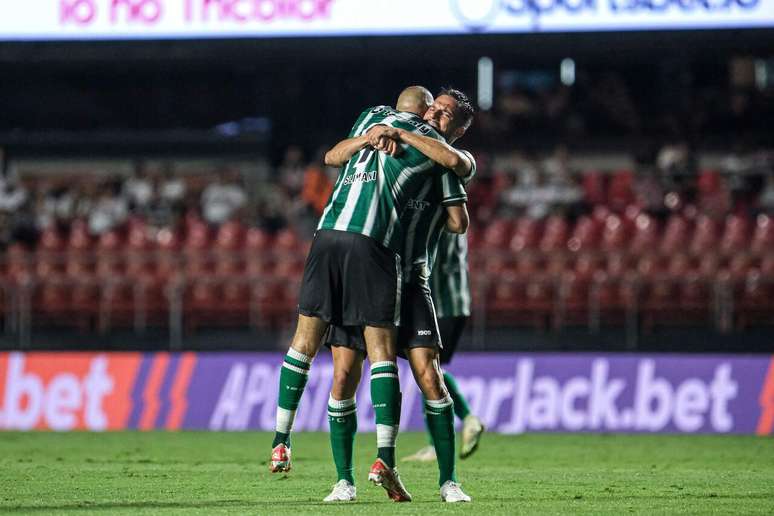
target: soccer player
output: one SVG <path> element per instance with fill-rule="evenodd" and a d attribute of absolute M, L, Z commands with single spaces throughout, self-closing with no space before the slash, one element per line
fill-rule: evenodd
<path fill-rule="evenodd" d="M 416 380 L 425 396 L 425 409 L 429 428 L 438 447 L 439 481 L 442 500 L 450 502 L 471 501 L 456 480 L 454 451 L 453 402 L 445 388 L 440 369 L 438 351 L 441 344 L 429 284 L 430 271 L 438 239 L 443 228 L 456 233 L 464 233 L 467 226 L 466 195 L 460 179 L 448 170 L 436 183 L 410 204 L 400 219 L 407 231 L 406 245 L 402 255 L 404 270 L 403 299 L 398 344 L 411 366 Z M 343 501 L 355 499 L 355 489 L 352 474 L 352 448 L 356 430 L 355 393 L 361 373 L 364 345 L 358 328 L 334 326 L 329 329 L 327 342 L 332 348 L 334 359 L 334 382 L 329 403 L 329 417 L 332 449 L 339 479 L 326 501 Z M 453 90 L 443 90 L 425 116 L 425 120 L 436 128 L 450 143 L 463 134 L 471 122 L 473 110 L 463 93 Z M 457 168 L 470 178 L 475 171 L 475 162 L 469 153 L 457 150 L 452 161 L 447 160 L 449 147 L 404 135 L 403 131 L 384 130 L 382 134 L 398 138 L 402 141 L 413 140 L 428 152 L 428 156 L 453 166 L 465 164 Z M 372 471 L 369 479 L 377 482 Z"/>
<path fill-rule="evenodd" d="M 440 362 L 442 366 L 450 363 L 470 314 L 470 305 L 471 301 L 467 263 L 467 239 L 465 235 L 444 232 L 441 236 L 431 278 L 432 293 L 438 319 L 438 323 L 443 347 L 440 353 Z M 465 459 L 476 451 L 485 427 L 478 417 L 472 414 L 466 399 L 461 392 L 453 375 L 444 369 L 443 374 L 445 384 L 454 402 L 454 414 L 463 421 L 462 442 L 459 458 Z M 430 432 L 430 444 L 412 455 L 404 458 L 405 461 L 436 461 L 436 453 Z"/>
<path fill-rule="evenodd" d="M 368 127 L 387 121 L 397 124 L 407 132 L 439 139 L 440 135 L 409 113 L 401 113 L 384 105 L 363 111 L 347 139 L 326 154 L 326 164 L 346 161 L 322 215 L 305 265 L 299 300 L 299 314 L 297 328 L 281 369 L 275 435 L 270 465 L 271 472 L 285 472 L 291 469 L 291 449 L 290 436 L 296 410 L 304 389 L 311 364 L 318 351 L 329 324 L 362 326 L 367 350 L 373 364 L 380 367 L 372 369 L 371 392 L 377 423 L 377 465 L 384 486 L 395 498 L 410 499 L 393 467 L 400 410 L 400 396 L 396 358 L 396 326 L 400 313 L 401 264 L 399 254 L 406 238 L 398 217 L 405 207 L 437 173 L 434 161 L 409 146 L 396 158 L 369 146 Z M 395 146 L 378 137 L 374 140 L 382 150 L 396 150 Z M 424 89 L 425 102 L 433 98 Z"/>

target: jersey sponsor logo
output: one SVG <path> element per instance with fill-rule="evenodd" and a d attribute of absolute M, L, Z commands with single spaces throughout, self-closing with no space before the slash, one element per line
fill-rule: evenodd
<path fill-rule="evenodd" d="M 418 330 L 417 333 L 418 336 L 431 336 L 432 334 L 432 330 Z"/>
<path fill-rule="evenodd" d="M 409 199 L 407 204 L 407 208 L 420 211 L 426 210 L 425 209 L 430 206 L 430 202 L 413 199 Z"/>
<path fill-rule="evenodd" d="M 376 180 L 377 173 L 375 170 L 370 172 L 359 172 L 349 176 L 345 177 L 343 184 L 345 185 L 349 185 L 360 182 L 365 183 L 372 182 Z"/>

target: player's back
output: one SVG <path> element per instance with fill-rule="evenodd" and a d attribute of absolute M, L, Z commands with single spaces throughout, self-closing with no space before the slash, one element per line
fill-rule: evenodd
<path fill-rule="evenodd" d="M 355 154 L 341 170 L 330 199 L 323 212 L 317 229 L 331 229 L 359 233 L 373 238 L 396 253 L 401 253 L 405 236 L 399 218 L 405 207 L 432 178 L 436 174 L 434 162 L 412 147 L 404 146 L 401 154 L 395 158 L 368 146 Z M 386 106 L 380 106 L 362 112 L 349 137 L 359 136 L 375 125 L 387 125 L 442 140 L 438 133 L 414 114 L 396 111 Z"/>

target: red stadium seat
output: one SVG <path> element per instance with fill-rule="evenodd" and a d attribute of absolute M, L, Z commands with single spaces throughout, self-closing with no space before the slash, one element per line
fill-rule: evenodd
<path fill-rule="evenodd" d="M 67 240 L 67 247 L 71 250 L 87 250 L 91 248 L 93 241 L 89 233 L 87 223 L 81 219 L 76 219 L 71 224 L 69 236 Z"/>
<path fill-rule="evenodd" d="M 628 234 L 629 230 L 627 220 L 617 215 L 610 215 L 605 219 L 602 237 L 602 248 L 606 250 L 620 250 L 625 248 L 628 242 Z"/>
<path fill-rule="evenodd" d="M 493 221 L 487 226 L 483 236 L 483 245 L 488 248 L 493 249 L 507 249 L 510 242 L 511 234 L 511 221 L 506 219 L 501 218 Z"/>
<path fill-rule="evenodd" d="M 59 230 L 54 227 L 47 227 L 40 235 L 38 247 L 38 251 L 53 253 L 61 252 L 65 246 L 65 241 L 59 231 Z"/>
<path fill-rule="evenodd" d="M 655 249 L 659 240 L 660 236 L 659 228 L 656 220 L 646 213 L 640 213 L 634 220 L 633 234 L 629 248 L 635 253 L 641 253 L 647 251 L 651 251 Z"/>
<path fill-rule="evenodd" d="M 562 250 L 565 246 L 569 232 L 569 225 L 567 221 L 563 216 L 553 215 L 546 220 L 542 237 L 540 241 L 539 247 L 541 251 L 546 252 Z"/>
<path fill-rule="evenodd" d="M 626 170 L 614 172 L 610 178 L 607 196 L 607 203 L 611 209 L 617 212 L 623 212 L 627 205 L 631 204 L 635 201 L 634 186 L 634 175 L 632 171 Z"/>
<path fill-rule="evenodd" d="M 604 271 L 607 277 L 617 279 L 633 272 L 633 266 L 629 256 L 625 253 L 621 252 L 614 252 L 606 255 L 606 263 Z"/>
<path fill-rule="evenodd" d="M 600 230 L 600 226 L 594 218 L 586 216 L 582 216 L 578 220 L 574 227 L 571 235 L 567 242 L 567 249 L 572 252 L 576 252 L 595 247 L 598 241 Z"/>
<path fill-rule="evenodd" d="M 606 191 L 606 177 L 603 173 L 596 171 L 587 171 L 582 174 L 582 187 L 584 194 L 584 200 L 588 203 L 592 205 L 602 204 L 606 202 L 607 198 Z"/>
<path fill-rule="evenodd" d="M 718 245 L 718 233 L 717 224 L 711 217 L 704 215 L 699 215 L 696 220 L 695 228 L 689 246 L 690 251 L 696 254 L 704 253 L 712 249 L 716 249 Z"/>
<path fill-rule="evenodd" d="M 509 246 L 510 251 L 515 252 L 520 252 L 527 250 L 535 249 L 539 242 L 541 225 L 539 221 L 528 217 L 524 217 L 517 220 Z"/>
<path fill-rule="evenodd" d="M 221 225 L 218 229 L 215 240 L 215 246 L 222 250 L 230 250 L 232 251 L 241 248 L 244 242 L 245 230 L 241 223 L 235 220 L 231 220 Z"/>
<path fill-rule="evenodd" d="M 553 281 L 548 277 L 537 275 L 527 279 L 518 277 L 514 275 L 506 275 L 490 279 L 485 290 L 483 302 L 486 309 L 486 321 L 487 325 L 513 327 L 526 325 L 541 329 L 547 328 L 553 309 Z"/>
<path fill-rule="evenodd" d="M 245 246 L 248 252 L 252 253 L 265 251 L 271 248 L 271 236 L 265 231 L 260 228 L 252 227 L 247 230 L 245 238 Z"/>
<path fill-rule="evenodd" d="M 751 245 L 751 250 L 756 253 L 760 253 L 766 251 L 770 251 L 774 250 L 774 221 L 771 216 L 764 214 L 760 214 L 757 218 Z"/>
<path fill-rule="evenodd" d="M 678 214 L 671 215 L 666 224 L 661 242 L 659 247 L 662 252 L 670 253 L 684 248 L 688 239 L 690 228 L 690 224 L 686 218 Z"/>
<path fill-rule="evenodd" d="M 750 221 L 747 217 L 733 214 L 729 214 L 726 218 L 722 236 L 720 248 L 723 253 L 733 253 L 748 246 L 749 242 Z"/>

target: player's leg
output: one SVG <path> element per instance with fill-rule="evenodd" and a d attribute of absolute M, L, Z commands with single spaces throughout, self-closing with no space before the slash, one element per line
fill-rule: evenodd
<path fill-rule="evenodd" d="M 273 449 L 270 468 L 272 472 L 285 472 L 290 470 L 290 436 L 297 408 L 304 391 L 312 361 L 319 350 L 327 325 L 322 319 L 299 315 L 297 327 L 290 347 L 283 361 L 280 373 L 275 431 L 275 435 L 272 445 Z"/>
<path fill-rule="evenodd" d="M 454 402 L 454 414 L 463 421 L 462 441 L 460 451 L 460 458 L 465 459 L 474 453 L 478 447 L 480 440 L 485 428 L 480 419 L 472 413 L 468 403 L 458 386 L 455 377 L 445 369 L 443 371 L 445 384 Z M 438 320 L 442 341 L 444 345 L 441 351 L 441 367 L 451 362 L 468 318 L 464 317 L 445 317 Z"/>
<path fill-rule="evenodd" d="M 445 387 L 439 362 L 437 349 L 425 347 L 414 347 L 407 349 L 407 354 L 414 377 L 424 396 L 425 412 L 428 429 L 435 447 L 439 468 L 439 485 L 443 485 L 447 480 L 456 482 L 454 416 L 453 402 Z"/>
<path fill-rule="evenodd" d="M 345 345 L 335 345 L 336 341 L 346 344 L 342 339 L 346 340 L 346 335 L 341 335 L 337 339 L 335 335 L 331 344 L 334 366 L 334 374 L 328 406 L 328 414 L 331 448 L 337 473 L 337 482 L 331 492 L 323 501 L 351 501 L 356 499 L 355 481 L 353 474 L 353 456 L 354 440 L 357 429 L 357 419 L 355 397 L 356 391 L 361 377 L 364 352 Z M 357 328 L 361 335 L 363 331 Z"/>
<path fill-rule="evenodd" d="M 348 247 L 342 244 L 336 232 L 318 232 L 314 238 L 305 265 L 299 295 L 299 314 L 297 327 L 290 347 L 284 359 L 280 374 L 276 421 L 276 429 L 270 466 L 271 472 L 287 472 L 290 468 L 290 435 L 297 408 L 304 391 L 311 363 L 321 346 L 323 337 L 330 321 L 340 316 L 341 295 L 339 284 L 342 273 L 340 264 L 342 251 Z"/>
<path fill-rule="evenodd" d="M 472 499 L 464 493 L 456 477 L 455 439 L 453 402 L 446 389 L 443 380 L 438 353 L 436 349 L 421 347 L 407 348 L 407 353 L 415 379 L 423 393 L 425 400 L 426 422 L 435 448 L 439 470 L 439 480 L 441 499 L 446 502 L 468 502 Z"/>
<path fill-rule="evenodd" d="M 396 349 L 396 327 L 383 327 L 365 326 L 364 336 L 371 367 L 371 397 L 376 419 L 377 443 L 377 458 L 371 468 L 369 480 L 385 488 L 389 497 L 395 501 L 410 501 L 411 497 L 403 485 L 395 467 L 395 448 L 400 418 L 401 398 L 398 373 Z"/>

